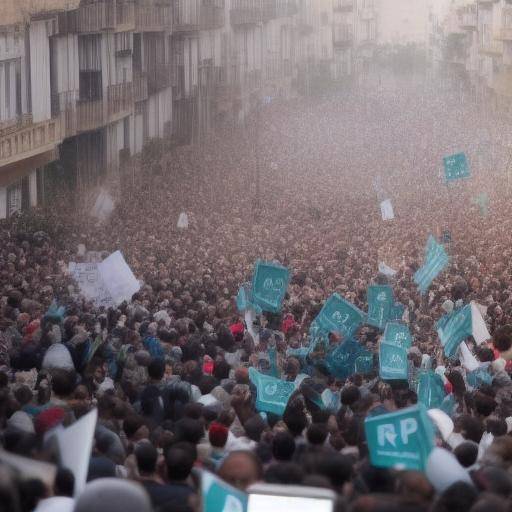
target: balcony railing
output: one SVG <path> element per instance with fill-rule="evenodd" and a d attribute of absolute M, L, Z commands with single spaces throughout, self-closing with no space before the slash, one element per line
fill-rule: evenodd
<path fill-rule="evenodd" d="M 494 55 L 501 55 L 503 52 L 503 43 L 494 39 L 489 39 L 481 42 L 479 50 L 480 53 L 489 55 L 493 56 Z"/>
<path fill-rule="evenodd" d="M 133 90 L 134 102 L 138 102 L 146 100 L 148 97 L 148 85 L 147 76 L 144 72 L 140 74 L 134 74 L 133 81 Z"/>
<path fill-rule="evenodd" d="M 172 13 L 170 5 L 140 4 L 138 3 L 136 13 L 136 27 L 137 31 L 157 31 L 170 30 L 172 27 Z"/>
<path fill-rule="evenodd" d="M 119 83 L 121 84 L 110 85 L 107 89 L 107 108 L 109 117 L 129 113 L 133 107 L 133 85 L 131 82 Z"/>
<path fill-rule="evenodd" d="M 496 35 L 497 39 L 511 41 L 512 39 L 512 7 L 504 7 L 502 11 L 502 25 L 498 34 Z"/>
<path fill-rule="evenodd" d="M 31 157 L 54 149 L 61 139 L 60 126 L 59 119 L 53 119 L 37 123 L 25 125 L 21 123 L 16 130 L 4 131 L 0 132 L 0 167 L 17 161 L 22 159 Z M 27 117 L 24 122 L 29 122 Z"/>
<path fill-rule="evenodd" d="M 186 5 L 182 1 L 176 3 L 173 12 L 173 30 L 176 32 L 192 32 L 200 30 L 205 30 L 221 28 L 225 25 L 225 15 L 224 0 L 186 0 Z"/>
<path fill-rule="evenodd" d="M 353 11 L 354 5 L 354 0 L 334 0 L 334 3 L 333 8 L 335 12 L 348 12 Z"/>
<path fill-rule="evenodd" d="M 112 0 L 105 0 L 91 4 L 81 5 L 78 9 L 78 16 L 77 23 L 79 32 L 97 32 L 112 29 L 115 27 L 115 6 Z"/>
<path fill-rule="evenodd" d="M 135 27 L 135 6 L 133 1 L 120 1 L 118 0 L 116 6 L 116 18 L 115 22 L 117 30 L 133 30 Z"/>
<path fill-rule="evenodd" d="M 278 17 L 278 8 L 276 0 L 233 0 L 230 12 L 230 20 L 232 25 L 247 25 L 267 22 L 272 19 Z"/>
<path fill-rule="evenodd" d="M 76 106 L 77 124 L 77 132 L 83 132 L 97 129 L 103 126 L 106 122 L 104 107 L 104 103 L 102 99 L 97 100 L 82 100 L 78 101 Z"/>
<path fill-rule="evenodd" d="M 472 30 L 476 29 L 477 25 L 477 14 L 474 6 L 470 6 L 460 11 L 459 19 L 459 23 L 461 28 L 468 30 Z"/>

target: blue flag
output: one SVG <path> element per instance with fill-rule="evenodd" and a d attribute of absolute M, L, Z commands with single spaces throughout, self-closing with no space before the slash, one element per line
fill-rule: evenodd
<path fill-rule="evenodd" d="M 405 306 L 399 302 L 395 302 L 393 306 L 391 308 L 389 316 L 389 321 L 401 321 L 405 311 Z"/>
<path fill-rule="evenodd" d="M 418 401 L 424 405 L 428 409 L 440 407 L 444 400 L 446 395 L 442 378 L 432 370 L 420 371 L 419 377 L 418 390 L 417 392 L 418 396 Z"/>
<path fill-rule="evenodd" d="M 279 313 L 289 284 L 289 271 L 286 267 L 273 263 L 259 260 L 256 262 L 252 284 L 252 301 L 264 311 L 275 313 Z"/>
<path fill-rule="evenodd" d="M 280 379 L 260 373 L 254 367 L 249 367 L 249 377 L 251 381 L 255 386 L 257 390 L 256 409 L 260 412 L 274 413 L 281 416 L 284 412 L 289 399 L 292 394 L 295 390 L 295 383 L 284 381 Z"/>
<path fill-rule="evenodd" d="M 458 347 L 463 340 L 472 334 L 472 322 L 471 305 L 468 305 L 455 310 L 448 314 L 443 316 L 436 324 L 438 335 L 444 348 L 444 352 L 447 357 L 453 357 L 455 354 Z"/>
<path fill-rule="evenodd" d="M 470 177 L 470 170 L 465 153 L 460 153 L 452 155 L 443 158 L 446 181 L 448 182 L 456 180 Z"/>
<path fill-rule="evenodd" d="M 491 385 L 492 383 L 492 377 L 487 368 L 478 368 L 474 371 L 466 373 L 467 384 L 473 388 L 479 388 L 482 384 Z"/>
<path fill-rule="evenodd" d="M 414 281 L 418 286 L 421 293 L 424 294 L 432 282 L 447 265 L 449 261 L 449 258 L 443 246 L 437 242 L 432 235 L 430 235 L 427 244 L 424 265 L 414 273 Z"/>
<path fill-rule="evenodd" d="M 405 324 L 397 322 L 388 322 L 386 325 L 383 339 L 384 343 L 407 349 L 411 347 L 412 343 L 412 337 L 410 333 L 409 328 Z"/>
<path fill-rule="evenodd" d="M 321 328 L 328 332 L 335 332 L 340 333 L 346 338 L 351 337 L 359 327 L 363 321 L 364 317 L 364 313 L 355 306 L 341 297 L 338 293 L 334 293 L 326 302 L 316 319 Z"/>
<path fill-rule="evenodd" d="M 374 368 L 374 360 L 373 353 L 367 351 L 363 351 L 356 357 L 355 362 L 354 373 L 367 374 L 372 372 Z"/>
<path fill-rule="evenodd" d="M 393 291 L 390 285 L 370 285 L 367 290 L 368 312 L 366 323 L 383 330 L 389 318 L 391 310 L 394 305 Z"/>
<path fill-rule="evenodd" d="M 434 430 L 433 425 L 427 414 L 425 407 L 421 404 L 389 413 L 365 418 L 365 430 L 371 464 L 377 467 L 424 471 L 428 457 L 434 446 Z"/>

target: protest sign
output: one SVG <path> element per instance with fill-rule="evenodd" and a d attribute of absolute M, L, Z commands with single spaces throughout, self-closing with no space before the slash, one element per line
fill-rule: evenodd
<path fill-rule="evenodd" d="M 447 182 L 470 177 L 470 170 L 465 153 L 459 153 L 452 155 L 448 156 L 443 159 L 445 173 L 445 177 Z"/>
<path fill-rule="evenodd" d="M 247 494 L 231 486 L 213 474 L 207 471 L 201 471 L 201 499 L 203 512 L 245 512 L 247 508 L 248 498 Z"/>
<path fill-rule="evenodd" d="M 78 263 L 70 262 L 68 266 L 68 272 L 78 285 L 80 292 L 86 299 L 94 302 L 95 306 L 108 308 L 114 306 L 114 302 L 99 272 L 98 263 Z"/>
<path fill-rule="evenodd" d="M 380 273 L 388 277 L 394 277 L 397 273 L 397 271 L 390 267 L 385 263 L 383 262 L 379 262 L 378 269 Z"/>
<path fill-rule="evenodd" d="M 473 202 L 479 207 L 480 212 L 481 216 L 486 217 L 488 213 L 489 198 L 487 193 L 483 192 L 482 192 L 474 198 Z"/>
<path fill-rule="evenodd" d="M 372 372 L 374 368 L 374 360 L 373 353 L 367 351 L 363 351 L 356 356 L 355 362 L 354 373 L 367 374 Z"/>
<path fill-rule="evenodd" d="M 367 290 L 368 313 L 366 323 L 383 330 L 388 320 L 391 309 L 394 304 L 393 291 L 389 285 L 370 285 Z"/>
<path fill-rule="evenodd" d="M 291 394 L 295 391 L 295 383 L 284 381 L 280 379 L 260 373 L 252 366 L 249 370 L 249 377 L 251 381 L 255 386 L 257 390 L 256 409 L 261 412 L 273 413 L 279 415 L 283 414 Z"/>
<path fill-rule="evenodd" d="M 55 435 L 59 451 L 61 465 L 69 469 L 73 472 L 75 479 L 75 495 L 79 494 L 85 486 L 89 467 L 89 463 L 93 442 L 97 419 L 97 408 L 93 410 L 68 427 L 56 431 Z"/>
<path fill-rule="evenodd" d="M 57 472 L 57 468 L 55 465 L 45 462 L 22 456 L 6 451 L 2 448 L 0 448 L 0 464 L 13 470 L 19 479 L 23 481 L 30 480 L 39 480 L 45 485 L 47 489 L 53 489 Z"/>
<path fill-rule="evenodd" d="M 482 367 L 466 373 L 466 379 L 467 383 L 471 388 L 476 389 L 483 385 L 491 385 L 493 379 L 487 368 Z"/>
<path fill-rule="evenodd" d="M 398 302 L 395 302 L 391 308 L 390 310 L 389 317 L 389 321 L 401 321 L 405 312 L 406 307 L 402 304 Z"/>
<path fill-rule="evenodd" d="M 140 284 L 130 269 L 120 251 L 116 251 L 109 256 L 98 265 L 98 269 L 104 284 L 110 295 L 115 305 L 118 305 L 125 301 L 131 301 L 132 296 L 140 290 Z"/>
<path fill-rule="evenodd" d="M 423 266 L 414 273 L 414 280 L 422 294 L 425 293 L 432 282 L 446 266 L 448 264 L 449 258 L 444 248 L 441 244 L 438 244 L 432 235 L 430 235 L 426 245 L 425 258 Z"/>
<path fill-rule="evenodd" d="M 94 205 L 91 211 L 91 216 L 95 217 L 101 222 L 107 220 L 114 210 L 115 207 L 114 202 L 110 194 L 102 188 L 97 197 Z"/>
<path fill-rule="evenodd" d="M 189 225 L 189 221 L 188 216 L 185 212 L 181 212 L 178 219 L 177 224 L 177 228 L 180 229 L 184 230 L 188 229 Z"/>
<path fill-rule="evenodd" d="M 325 364 L 330 373 L 337 378 L 344 379 L 355 373 L 356 360 L 360 356 L 369 355 L 358 342 L 351 338 L 349 338 L 328 352 L 325 358 Z M 373 358 L 372 360 L 372 367 L 373 365 Z"/>
<path fill-rule="evenodd" d="M 408 376 L 408 365 L 407 352 L 404 348 L 383 342 L 381 342 L 379 348 L 379 375 L 384 380 L 407 380 Z"/>
<path fill-rule="evenodd" d="M 388 322 L 385 327 L 383 339 L 384 343 L 398 347 L 406 349 L 410 348 L 412 344 L 412 337 L 410 333 L 409 329 L 405 324 L 397 322 Z"/>
<path fill-rule="evenodd" d="M 419 377 L 418 389 L 417 393 L 419 402 L 423 404 L 428 409 L 440 407 L 446 395 L 442 378 L 432 370 L 425 370 L 420 372 Z"/>
<path fill-rule="evenodd" d="M 382 220 L 386 221 L 388 220 L 392 220 L 395 218 L 394 213 L 393 207 L 391 202 L 388 198 L 380 203 L 380 205 Z"/>
<path fill-rule="evenodd" d="M 434 432 L 432 423 L 427 414 L 425 408 L 421 403 L 412 407 L 399 410 L 395 412 L 366 418 L 365 423 L 365 430 L 370 456 L 371 464 L 377 467 L 388 467 L 400 469 L 419 470 L 424 470 L 429 455 L 434 446 Z"/>
<path fill-rule="evenodd" d="M 264 311 L 276 313 L 280 312 L 282 303 L 284 299 L 289 283 L 289 270 L 285 267 L 275 263 L 258 260 L 255 266 L 252 283 L 252 301 Z"/>
<path fill-rule="evenodd" d="M 322 309 L 316 319 L 321 328 L 328 332 L 337 332 L 342 334 L 346 337 L 350 337 L 358 328 L 361 324 L 364 318 L 365 314 L 355 306 L 341 297 L 338 293 L 334 293 L 325 303 Z"/>

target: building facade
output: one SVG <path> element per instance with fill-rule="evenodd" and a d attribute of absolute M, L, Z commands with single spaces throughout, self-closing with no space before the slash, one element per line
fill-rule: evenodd
<path fill-rule="evenodd" d="M 168 140 L 175 144 L 191 144 L 201 141 L 221 122 L 240 123 L 264 102 L 310 93 L 326 83 L 347 80 L 364 70 L 372 56 L 377 40 L 377 0 L 39 0 L 4 0 L 7 4 L 0 25 L 0 220 L 32 206 L 51 203 L 53 197 L 63 191 L 77 201 L 102 185 L 116 194 L 125 164 L 153 139 Z"/>

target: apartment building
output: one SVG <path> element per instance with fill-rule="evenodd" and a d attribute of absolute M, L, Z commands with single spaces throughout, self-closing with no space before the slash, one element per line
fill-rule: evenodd
<path fill-rule="evenodd" d="M 77 203 L 101 186 L 108 188 L 114 196 L 118 193 L 122 174 L 131 157 L 140 153 L 151 139 L 167 139 L 176 144 L 192 144 L 203 140 L 219 122 L 241 122 L 260 105 L 276 99 L 311 93 L 319 84 L 345 79 L 362 70 L 371 56 L 376 43 L 377 27 L 376 0 L 5 0 L 0 22 L 0 219 L 31 206 L 51 203 L 52 198 L 63 191 Z"/>

